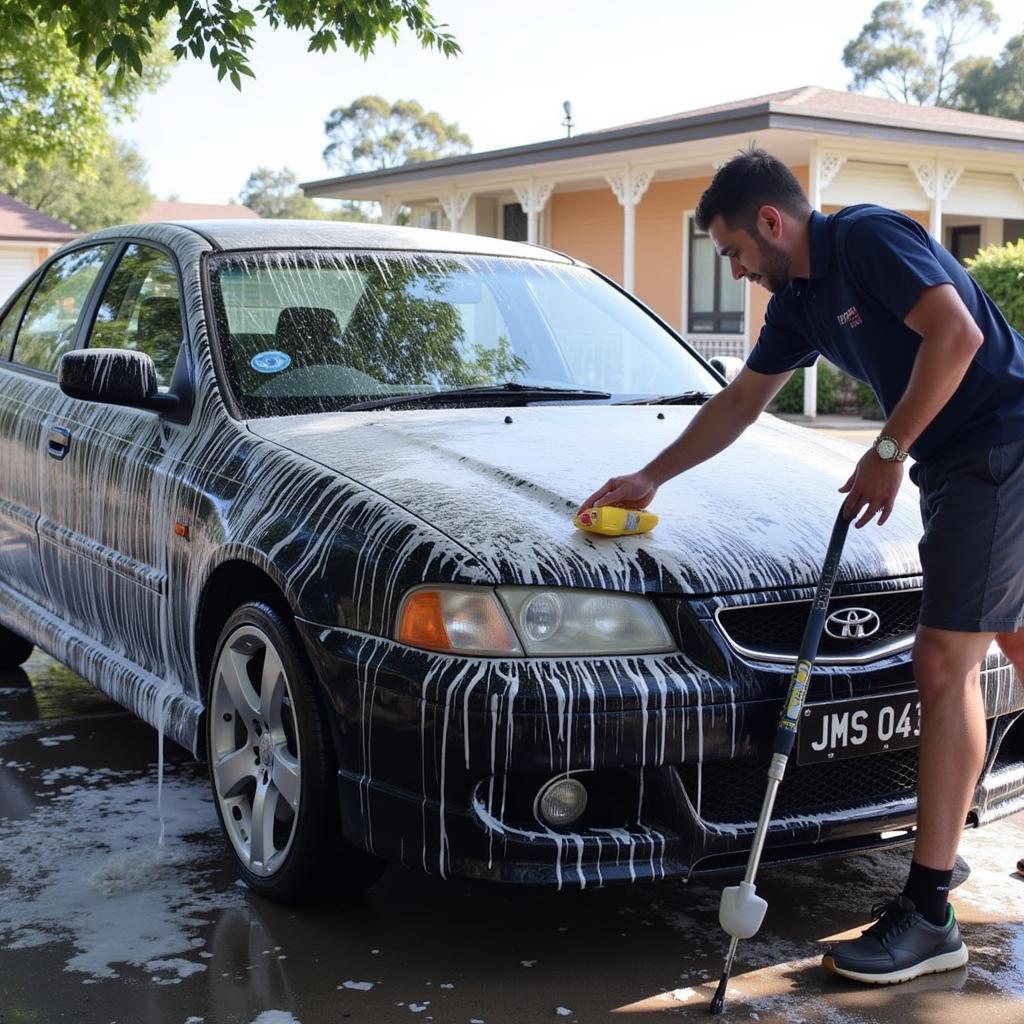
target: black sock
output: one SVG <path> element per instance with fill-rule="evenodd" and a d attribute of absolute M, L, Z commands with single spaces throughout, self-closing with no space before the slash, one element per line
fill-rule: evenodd
<path fill-rule="evenodd" d="M 929 868 L 912 861 L 909 876 L 902 894 L 914 903 L 916 909 L 931 923 L 940 926 L 946 924 L 949 887 L 952 876 L 952 870 L 944 871 Z"/>

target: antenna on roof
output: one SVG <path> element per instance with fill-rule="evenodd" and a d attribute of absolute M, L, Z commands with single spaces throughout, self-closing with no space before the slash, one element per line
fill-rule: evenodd
<path fill-rule="evenodd" d="M 571 102 L 567 100 L 563 102 L 564 118 L 561 123 L 566 129 L 566 136 L 571 138 L 572 130 L 574 124 L 572 116 L 572 111 Z"/>

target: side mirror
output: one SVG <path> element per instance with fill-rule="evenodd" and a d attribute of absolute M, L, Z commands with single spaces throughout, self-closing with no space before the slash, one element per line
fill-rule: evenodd
<path fill-rule="evenodd" d="M 100 403 L 165 411 L 176 409 L 179 400 L 173 395 L 159 393 L 154 363 L 148 354 L 132 350 L 118 349 L 86 349 L 66 353 L 61 356 L 58 369 L 58 383 L 63 392 L 73 398 Z"/>
<path fill-rule="evenodd" d="M 729 383 L 737 377 L 745 364 L 743 360 L 733 356 L 718 355 L 709 359 L 710 365 Z"/>

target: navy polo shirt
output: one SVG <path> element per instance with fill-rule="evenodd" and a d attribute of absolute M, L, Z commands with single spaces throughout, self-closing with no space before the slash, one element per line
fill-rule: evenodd
<path fill-rule="evenodd" d="M 941 284 L 953 284 L 985 338 L 958 389 L 910 448 L 913 458 L 922 462 L 949 451 L 978 449 L 1024 438 L 1024 339 L 1009 326 L 996 305 L 958 261 L 917 222 L 899 212 L 872 205 L 858 205 L 828 216 L 812 211 L 810 226 L 810 279 L 796 279 L 772 297 L 767 308 L 765 324 L 746 364 L 762 374 L 776 374 L 812 365 L 820 354 L 844 371 L 872 387 L 887 417 L 904 394 L 922 338 L 903 322 L 926 288 Z"/>

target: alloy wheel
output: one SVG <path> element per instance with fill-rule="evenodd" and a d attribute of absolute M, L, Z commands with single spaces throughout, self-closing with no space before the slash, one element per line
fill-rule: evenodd
<path fill-rule="evenodd" d="M 222 645 L 213 675 L 210 708 L 210 755 L 215 794 L 230 842 L 245 868 L 257 876 L 270 877 L 278 871 L 289 854 L 298 822 L 302 780 L 301 754 L 291 689 L 281 658 L 270 637 L 254 625 L 244 624 L 235 629 Z"/>

